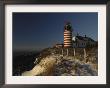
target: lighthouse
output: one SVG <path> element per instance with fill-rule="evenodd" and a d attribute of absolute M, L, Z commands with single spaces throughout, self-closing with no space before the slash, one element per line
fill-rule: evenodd
<path fill-rule="evenodd" d="M 72 47 L 72 27 L 70 23 L 69 22 L 65 24 L 67 25 L 64 26 L 64 48 L 68 48 Z"/>

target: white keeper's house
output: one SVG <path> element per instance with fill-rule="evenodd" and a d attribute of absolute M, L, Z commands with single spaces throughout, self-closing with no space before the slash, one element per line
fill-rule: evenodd
<path fill-rule="evenodd" d="M 77 36 L 74 36 L 72 39 L 73 43 L 73 47 L 77 47 L 75 48 L 79 47 L 80 48 L 83 47 L 81 48 L 86 47 L 94 47 L 98 45 L 98 42 L 89 37 L 88 38 L 85 34 L 85 36 L 81 36 L 77 34 Z"/>

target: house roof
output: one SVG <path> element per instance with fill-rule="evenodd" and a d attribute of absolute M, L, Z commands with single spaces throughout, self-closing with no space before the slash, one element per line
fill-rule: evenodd
<path fill-rule="evenodd" d="M 91 38 L 89 37 L 78 36 L 75 36 L 76 41 L 77 40 L 88 41 L 96 42 Z"/>

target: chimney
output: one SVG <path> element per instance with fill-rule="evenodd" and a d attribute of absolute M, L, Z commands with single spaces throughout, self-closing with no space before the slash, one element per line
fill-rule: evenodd
<path fill-rule="evenodd" d="M 86 34 L 85 37 L 86 39 Z"/>
<path fill-rule="evenodd" d="M 79 33 L 77 33 L 77 36 L 79 36 Z"/>

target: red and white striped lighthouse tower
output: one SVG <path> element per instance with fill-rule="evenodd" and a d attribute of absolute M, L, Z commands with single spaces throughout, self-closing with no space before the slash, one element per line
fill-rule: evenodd
<path fill-rule="evenodd" d="M 68 22 L 64 27 L 64 47 L 67 48 L 72 47 L 72 27 L 70 23 Z"/>

